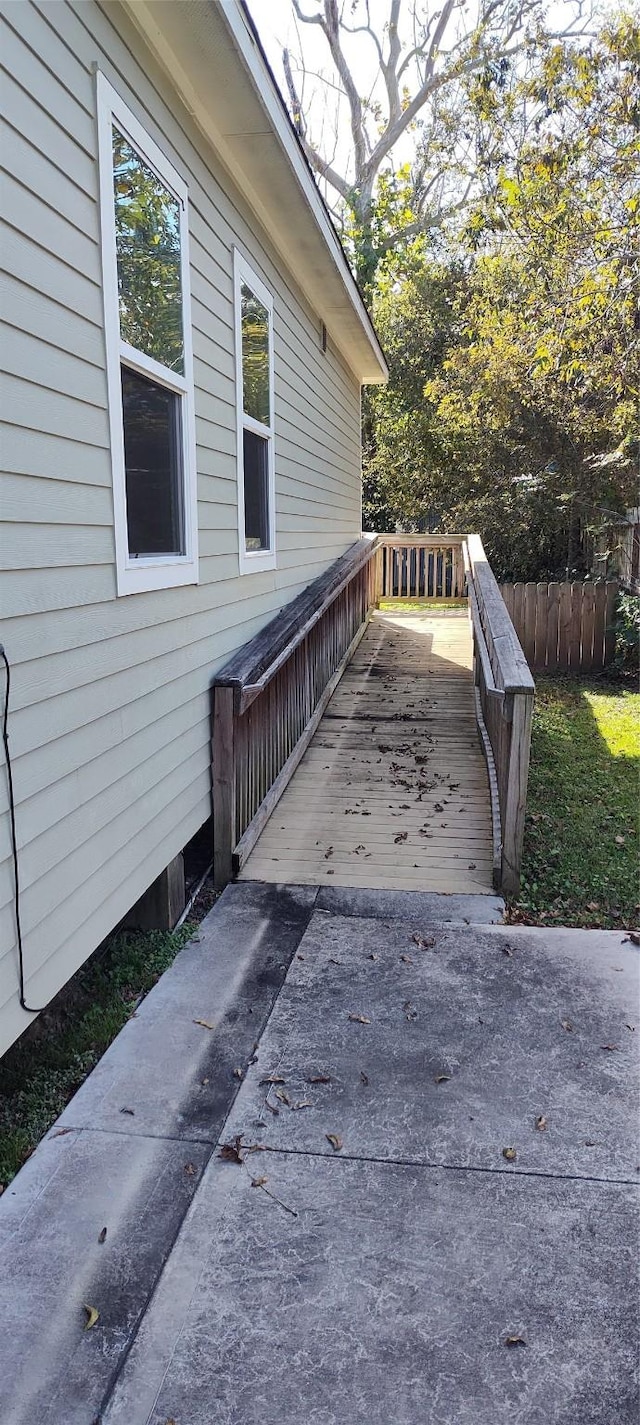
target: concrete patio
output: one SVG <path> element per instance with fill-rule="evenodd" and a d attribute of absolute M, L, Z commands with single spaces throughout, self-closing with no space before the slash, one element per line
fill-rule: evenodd
<path fill-rule="evenodd" d="M 168 1425 L 502 1425 L 629 1425 L 637 1420 L 637 1226 L 638 948 L 620 933 L 504 927 L 497 899 L 244 883 L 231 886 L 128 1025 L 0 1202 L 3 1360 L 0 1415 L 5 1425 Z M 87 1332 L 85 1303 L 101 1313 Z"/>

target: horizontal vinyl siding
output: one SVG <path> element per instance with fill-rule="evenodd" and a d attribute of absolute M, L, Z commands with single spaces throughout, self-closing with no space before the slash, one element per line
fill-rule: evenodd
<path fill-rule="evenodd" d="M 8 221 L 3 243 L 2 314 L 4 319 L 2 549 L 2 638 L 12 663 L 11 746 L 15 783 L 28 1001 L 41 1004 L 59 989 L 201 825 L 210 812 L 210 683 L 216 668 L 354 540 L 360 533 L 359 391 L 333 347 L 320 351 L 320 314 L 311 312 L 231 182 L 171 92 L 126 16 L 112 4 L 10 0 L 2 6 L 2 203 Z M 188 183 L 199 512 L 200 585 L 117 599 L 99 234 L 94 65 L 102 69 Z M 275 423 L 277 570 L 239 578 L 238 561 L 232 246 L 238 245 L 274 295 Z M 0 1053 L 29 1022 L 17 1003 L 17 963 L 6 776 L 0 773 Z"/>

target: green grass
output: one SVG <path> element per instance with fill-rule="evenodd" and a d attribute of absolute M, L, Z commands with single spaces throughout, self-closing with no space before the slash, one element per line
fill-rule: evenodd
<path fill-rule="evenodd" d="M 537 679 L 521 893 L 510 909 L 511 918 L 537 923 L 616 928 L 636 926 L 639 918 L 638 847 L 638 800 L 640 760 L 640 695 L 619 685 L 595 679 L 573 677 Z"/>
<path fill-rule="evenodd" d="M 51 1005 L 0 1061 L 0 1190 L 8 1184 L 132 1014 L 143 997 L 172 962 L 196 927 L 186 923 L 179 931 L 125 932 L 112 937 L 82 968 Z"/>

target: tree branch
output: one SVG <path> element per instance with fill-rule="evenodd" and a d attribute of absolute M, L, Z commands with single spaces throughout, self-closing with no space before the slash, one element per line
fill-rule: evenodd
<path fill-rule="evenodd" d="M 291 68 L 289 51 L 285 48 L 282 52 L 282 63 L 290 101 L 293 123 L 300 137 L 304 139 L 306 132 L 306 126 L 302 110 L 302 106 L 297 92 Z"/>

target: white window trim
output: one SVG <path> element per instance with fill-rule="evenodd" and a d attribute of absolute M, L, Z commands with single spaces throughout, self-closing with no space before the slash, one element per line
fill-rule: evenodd
<path fill-rule="evenodd" d="M 188 227 L 188 187 L 100 70 L 96 77 L 104 312 L 115 531 L 117 594 L 123 595 L 198 583 L 198 547 L 197 480 Z M 184 375 L 177 374 L 125 342 L 120 337 L 113 174 L 112 121 L 180 203 L 181 280 L 184 352 Z M 124 436 L 120 363 L 148 376 L 182 395 L 182 458 L 185 554 L 130 558 L 127 525 Z"/>
<path fill-rule="evenodd" d="M 233 250 L 235 333 L 237 457 L 239 565 L 240 574 L 276 569 L 275 463 L 274 438 L 274 352 L 273 329 L 273 296 L 236 247 Z M 243 393 L 242 344 L 242 318 L 241 288 L 243 283 L 249 286 L 267 310 L 269 319 L 269 369 L 270 423 L 268 427 L 244 413 Z M 268 494 L 269 550 L 247 551 L 245 538 L 243 432 L 245 427 L 266 439 L 268 454 Z"/>

